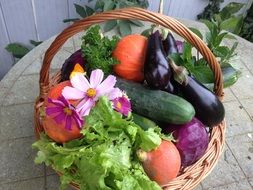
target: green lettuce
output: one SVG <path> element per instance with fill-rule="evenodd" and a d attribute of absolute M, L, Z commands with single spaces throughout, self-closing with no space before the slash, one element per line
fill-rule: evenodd
<path fill-rule="evenodd" d="M 84 136 L 84 138 L 74 140 L 60 145 L 54 142 L 44 134 L 41 134 L 41 139 L 33 144 L 33 147 L 39 149 L 35 162 L 39 164 L 44 162 L 47 165 L 52 167 L 57 171 L 62 173 L 61 180 L 63 189 L 70 181 L 80 184 L 81 190 L 95 190 L 99 189 L 108 190 L 140 190 L 144 189 L 151 190 L 161 190 L 160 186 L 155 182 L 151 181 L 145 173 L 141 165 L 136 156 L 136 150 L 141 149 L 149 151 L 157 147 L 161 142 L 160 134 L 155 128 L 145 131 L 139 126 L 132 121 L 131 117 L 123 118 L 121 114 L 113 110 L 111 102 L 105 97 L 101 97 L 90 113 L 85 119 L 85 125 L 81 132 Z"/>

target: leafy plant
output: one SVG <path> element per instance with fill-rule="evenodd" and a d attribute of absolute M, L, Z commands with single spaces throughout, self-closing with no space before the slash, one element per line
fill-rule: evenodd
<path fill-rule="evenodd" d="M 87 71 L 89 72 L 95 69 L 101 69 L 107 75 L 111 73 L 112 71 L 113 65 L 117 64 L 118 62 L 116 59 L 111 56 L 113 50 L 114 50 L 119 39 L 115 36 L 113 36 L 111 40 L 107 37 L 102 37 L 100 31 L 100 27 L 99 25 L 95 25 L 87 30 L 86 34 L 82 37 L 82 52 L 84 57 L 87 62 L 86 66 Z"/>
<path fill-rule="evenodd" d="M 210 21 L 206 20 L 202 20 L 207 27 L 208 31 L 204 40 L 202 33 L 198 29 L 194 28 L 190 28 L 193 32 L 206 42 L 208 46 L 220 63 L 223 74 L 224 87 L 230 86 L 236 82 L 239 76 L 240 72 L 233 68 L 230 64 L 231 58 L 236 55 L 235 50 L 239 42 L 235 42 L 231 48 L 226 46 L 222 45 L 222 40 L 225 38 L 235 38 L 227 32 L 223 31 L 220 23 L 214 20 Z M 205 59 L 203 58 L 198 59 L 196 56 L 192 56 L 192 48 L 193 48 L 189 42 L 184 42 L 183 49 L 183 54 L 173 54 L 172 59 L 178 64 L 185 67 L 190 73 L 192 75 L 200 82 L 205 84 L 208 88 L 212 89 L 213 87 L 214 77 L 213 73 L 207 63 Z"/>
<path fill-rule="evenodd" d="M 79 4 L 74 4 L 76 11 L 81 18 L 84 18 L 93 14 L 96 13 L 112 10 L 120 8 L 131 7 L 138 7 L 147 8 L 149 5 L 148 0 L 96 0 L 96 2 L 94 8 L 90 8 L 92 7 L 85 5 L 86 6 L 77 5 Z M 130 26 L 135 26 L 142 27 L 143 25 L 140 21 L 136 20 L 112 20 L 107 22 L 106 22 L 103 29 L 105 33 L 106 32 L 109 31 L 115 28 L 117 28 L 117 30 L 121 36 L 124 36 L 132 33 L 132 27 Z M 64 22 L 68 22 L 72 21 L 74 22 L 80 19 L 78 18 L 73 18 L 69 19 L 66 19 L 62 21 Z M 87 2 L 91 2 L 95 0 L 90 0 Z"/>
<path fill-rule="evenodd" d="M 240 34 L 240 36 L 252 42 L 253 42 L 253 4 L 252 4 L 244 20 L 242 28 Z"/>
<path fill-rule="evenodd" d="M 213 18 L 214 14 L 217 14 L 220 10 L 220 3 L 224 2 L 224 0 L 209 0 L 209 1 L 208 5 L 204 8 L 203 12 L 198 15 L 197 16 L 198 19 L 204 19 L 211 20 Z"/>
<path fill-rule="evenodd" d="M 243 24 L 243 16 L 241 15 L 234 15 L 245 5 L 241 3 L 232 2 L 228 4 L 221 10 L 216 13 L 214 11 L 211 16 L 210 14 L 210 17 L 206 17 L 206 19 L 200 19 L 205 22 L 209 21 L 213 23 L 217 26 L 218 30 L 226 30 L 235 34 L 239 34 Z M 206 25 L 208 26 L 209 24 L 207 23 Z M 200 18 L 202 17 L 197 17 Z"/>
<path fill-rule="evenodd" d="M 34 47 L 37 46 L 42 43 L 42 41 L 38 41 L 30 40 L 30 44 L 34 46 L 32 48 L 27 46 L 20 43 L 12 43 L 8 44 L 5 48 L 8 52 L 13 53 L 11 54 L 15 57 L 13 58 L 16 58 L 20 59 L 24 56 Z"/>

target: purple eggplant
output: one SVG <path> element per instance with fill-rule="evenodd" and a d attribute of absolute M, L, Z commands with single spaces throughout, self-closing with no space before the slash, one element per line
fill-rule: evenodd
<path fill-rule="evenodd" d="M 166 56 L 168 56 L 174 53 L 178 53 L 178 49 L 176 40 L 175 39 L 172 34 L 172 33 L 169 32 L 167 35 L 166 39 L 164 40 L 163 41 L 163 45 L 165 52 Z"/>
<path fill-rule="evenodd" d="M 71 55 L 68 59 L 66 59 L 61 69 L 61 81 L 64 81 L 69 80 L 69 77 L 74 68 L 75 64 L 77 64 L 77 63 L 84 68 L 85 66 L 85 62 L 83 57 L 82 56 L 82 52 L 80 48 L 79 50 L 78 50 Z"/>
<path fill-rule="evenodd" d="M 165 51 L 163 47 L 162 38 L 159 31 L 157 30 L 156 32 L 150 35 L 148 41 L 146 57 L 144 67 L 144 76 L 147 83 L 151 88 L 169 91 L 173 90 L 173 86 L 169 83 L 171 78 L 172 72 L 169 65 L 167 60 Z"/>
<path fill-rule="evenodd" d="M 218 125 L 224 118 L 225 114 L 225 110 L 223 105 L 216 95 L 192 77 L 190 76 L 189 75 L 186 81 L 183 85 L 179 85 L 179 87 L 184 98 L 192 104 L 194 108 L 196 113 L 196 117 L 204 124 L 210 127 L 212 127 Z"/>
<path fill-rule="evenodd" d="M 169 32 L 165 40 L 163 40 L 163 45 L 165 52 L 166 57 L 168 57 L 172 54 L 180 52 L 179 51 L 178 46 L 179 48 L 178 43 L 173 36 L 172 33 Z M 174 79 L 174 74 L 172 71 L 170 80 L 167 86 L 164 90 L 171 93 L 176 94 L 180 93 L 179 92 L 179 89 L 175 83 L 177 82 Z M 170 66 L 170 59 L 167 59 L 169 66 Z M 170 70 L 173 71 L 171 67 L 170 68 Z"/>

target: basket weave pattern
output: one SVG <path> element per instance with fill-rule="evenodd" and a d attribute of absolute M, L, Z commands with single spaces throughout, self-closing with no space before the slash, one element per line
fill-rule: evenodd
<path fill-rule="evenodd" d="M 221 99 L 223 95 L 223 87 L 221 69 L 215 57 L 210 50 L 200 38 L 178 21 L 170 17 L 138 8 L 125 8 L 94 15 L 76 22 L 58 35 L 46 52 L 45 55 L 40 73 L 40 79 L 39 83 L 40 87 L 40 93 L 35 104 L 35 112 L 34 116 L 35 120 L 35 133 L 37 138 L 39 138 L 39 133 L 44 131 L 40 118 L 39 111 L 50 88 L 59 83 L 60 79 L 60 72 L 59 72 L 50 78 L 49 73 L 50 64 L 54 56 L 65 42 L 71 37 L 77 33 L 82 31 L 92 25 L 106 21 L 116 19 L 136 19 L 153 23 L 169 29 L 182 37 L 196 48 L 203 56 L 205 58 L 214 74 L 215 80 L 214 91 L 217 96 Z M 225 140 L 224 133 L 225 135 L 225 121 L 214 128 L 210 133 L 210 140 L 208 148 L 205 154 L 194 164 L 186 168 L 183 168 L 179 176 L 165 186 L 164 189 L 170 190 L 183 189 L 187 190 L 192 189 L 195 187 L 209 174 L 216 164 L 223 149 Z M 79 189 L 78 184 L 71 184 L 77 189 Z"/>

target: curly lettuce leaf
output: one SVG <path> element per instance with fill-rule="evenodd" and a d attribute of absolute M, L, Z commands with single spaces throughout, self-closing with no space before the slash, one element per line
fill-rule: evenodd
<path fill-rule="evenodd" d="M 145 189 L 156 190 L 161 189 L 158 184 L 150 180 L 143 170 L 143 169 L 135 154 L 136 150 L 140 148 L 146 151 L 156 148 L 161 142 L 158 129 L 154 128 L 144 131 L 141 127 L 136 124 L 129 118 L 123 118 L 121 114 L 113 110 L 111 102 L 105 97 L 101 97 L 90 113 L 85 119 L 85 125 L 81 132 L 85 138 L 78 139 L 59 145 L 51 140 L 45 135 L 41 134 L 41 139 L 33 144 L 33 147 L 40 149 L 35 160 L 37 164 L 44 162 L 63 174 L 61 178 L 62 188 L 72 181 L 80 184 L 81 190 L 94 190 L 98 189 L 111 190 L 138 190 Z"/>

